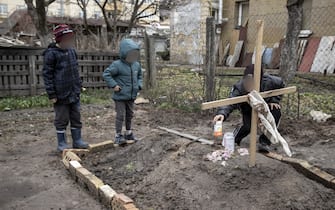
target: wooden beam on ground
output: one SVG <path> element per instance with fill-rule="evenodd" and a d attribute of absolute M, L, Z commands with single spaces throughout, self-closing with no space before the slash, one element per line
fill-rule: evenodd
<path fill-rule="evenodd" d="M 260 90 L 261 75 L 262 55 L 262 45 L 263 39 L 264 23 L 263 19 L 256 22 L 258 26 L 258 31 L 256 43 L 256 55 L 254 71 L 254 88 L 258 93 Z M 252 109 L 251 127 L 250 134 L 250 144 L 249 153 L 250 153 L 249 160 L 249 167 L 254 167 L 256 163 L 256 150 L 257 136 L 258 118 L 258 114 L 256 110 Z"/>
<path fill-rule="evenodd" d="M 202 110 L 205 110 L 219 107 L 228 105 L 241 103 L 246 102 L 248 102 L 248 97 L 249 96 L 246 95 L 242 96 L 231 98 L 208 102 L 202 104 Z M 292 86 L 292 87 L 283 88 L 281 89 L 273 90 L 262 92 L 260 92 L 260 95 L 264 98 L 266 98 L 281 95 L 286 94 L 293 93 L 297 91 L 297 87 L 296 86 Z"/>
<path fill-rule="evenodd" d="M 171 133 L 185 138 L 189 139 L 193 141 L 197 141 L 202 143 L 203 144 L 213 145 L 214 143 L 214 142 L 209 140 L 198 137 L 188 134 L 184 133 L 171 129 L 170 129 L 163 127 L 158 127 L 158 129 L 165 131 L 169 133 Z"/>
<path fill-rule="evenodd" d="M 320 183 L 329 188 L 331 188 L 335 190 L 335 176 L 332 175 L 312 165 L 306 161 L 304 160 L 293 158 L 285 157 L 279 154 L 272 152 L 268 152 L 270 153 L 262 153 L 267 157 L 287 163 L 291 165 L 298 171 L 305 175 L 307 177 Z"/>

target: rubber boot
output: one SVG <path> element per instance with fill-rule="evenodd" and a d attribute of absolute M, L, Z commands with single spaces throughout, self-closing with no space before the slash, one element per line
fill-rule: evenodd
<path fill-rule="evenodd" d="M 71 128 L 71 132 L 73 143 L 73 148 L 76 149 L 86 149 L 88 148 L 88 144 L 84 142 L 81 136 L 81 129 L 79 128 Z"/>
<path fill-rule="evenodd" d="M 57 135 L 58 145 L 57 149 L 60 153 L 61 152 L 65 149 L 68 149 L 69 148 L 66 141 L 66 135 L 65 130 L 57 130 Z"/>

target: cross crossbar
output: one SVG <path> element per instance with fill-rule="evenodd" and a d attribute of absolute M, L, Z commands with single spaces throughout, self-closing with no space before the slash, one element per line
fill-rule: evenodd
<path fill-rule="evenodd" d="M 203 103 L 201 108 L 203 109 L 201 110 L 206 110 L 223 106 L 241 103 L 246 102 L 248 102 L 248 95 L 243 95 L 245 96 L 241 96 L 225 99 L 209 102 Z M 283 89 L 278 89 L 262 92 L 260 92 L 260 95 L 264 98 L 265 98 L 282 95 L 285 94 L 293 93 L 297 91 L 297 87 L 295 86 L 291 86 L 293 87 L 281 88 Z"/>

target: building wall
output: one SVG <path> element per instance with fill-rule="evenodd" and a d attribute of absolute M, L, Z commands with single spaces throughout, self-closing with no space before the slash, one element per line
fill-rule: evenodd
<path fill-rule="evenodd" d="M 0 22 L 4 21 L 2 20 L 8 17 L 8 15 L 15 11 L 17 9 L 21 9 L 26 7 L 24 0 L 1 0 L 0 3 Z"/>
<path fill-rule="evenodd" d="M 249 18 L 247 40 L 247 51 L 252 52 L 254 48 L 257 35 L 257 20 L 264 20 L 264 27 L 263 44 L 271 48 L 274 44 L 279 42 L 284 37 L 286 33 L 287 23 L 288 18 L 286 6 L 286 0 L 249 0 Z"/>
<path fill-rule="evenodd" d="M 312 1 L 312 7 L 309 28 L 306 28 L 313 31 L 313 36 L 335 36 L 335 0 L 309 0 L 307 1 Z"/>
<path fill-rule="evenodd" d="M 171 61 L 175 63 L 188 64 L 194 64 L 196 65 L 203 64 L 206 50 L 205 51 L 206 35 L 206 19 L 210 13 L 210 8 L 209 4 L 207 0 L 194 0 L 189 3 L 185 5 L 178 6 L 171 11 L 171 17 L 170 21 L 171 25 L 171 40 L 170 53 Z"/>
<path fill-rule="evenodd" d="M 267 47 L 271 47 L 285 37 L 287 25 L 288 17 L 286 6 L 287 0 L 249 0 L 249 17 L 246 48 L 247 52 L 252 52 L 254 48 L 256 39 L 257 29 L 256 21 L 260 19 L 265 21 L 264 31 L 263 42 Z M 335 35 L 335 11 L 335 0 L 305 0 L 304 5 L 304 20 L 303 29 L 312 30 L 313 32 L 313 36 L 324 36 Z M 236 2 L 240 2 L 237 0 L 224 0 L 223 5 L 223 18 L 228 18 L 228 22 L 224 23 L 222 33 L 222 44 L 224 45 L 228 43 L 230 39 L 231 32 L 236 26 L 236 19 L 239 11 L 236 8 Z"/>

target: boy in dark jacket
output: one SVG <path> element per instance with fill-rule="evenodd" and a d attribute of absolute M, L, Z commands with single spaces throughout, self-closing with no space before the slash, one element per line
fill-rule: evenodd
<path fill-rule="evenodd" d="M 238 109 L 242 112 L 243 124 L 241 127 L 234 129 L 235 143 L 239 146 L 243 138 L 247 136 L 250 132 L 251 124 L 251 115 L 252 109 L 250 105 L 246 102 L 243 103 L 225 106 L 218 109 L 217 114 L 214 119 L 214 121 L 225 121 L 233 110 Z M 236 83 L 233 87 L 230 94 L 230 98 L 239 96 L 246 95 L 253 90 L 254 83 L 253 79 L 254 71 L 254 65 L 250 65 L 245 69 L 243 79 Z M 267 74 L 263 74 L 263 69 L 261 75 L 261 80 L 260 91 L 262 92 L 271 90 L 278 89 L 285 87 L 285 85 L 281 78 L 273 76 Z M 275 96 L 265 99 L 277 124 L 281 117 L 281 108 L 279 104 L 282 96 Z M 269 139 L 263 134 L 259 138 L 259 151 L 264 152 L 269 151 L 271 143 Z"/>
<path fill-rule="evenodd" d="M 44 57 L 43 75 L 46 91 L 50 100 L 54 104 L 55 118 L 54 124 L 56 128 L 58 144 L 58 152 L 68 148 L 66 140 L 66 129 L 69 122 L 71 123 L 71 132 L 73 143 L 73 148 L 82 149 L 88 148 L 88 144 L 83 141 L 81 135 L 81 129 L 82 127 L 80 111 L 80 102 L 81 80 L 79 76 L 78 68 L 77 55 L 74 49 L 72 48 L 74 40 L 74 32 L 66 25 L 57 25 L 53 32 L 56 42 L 49 45 L 47 50 L 43 53 Z"/>
<path fill-rule="evenodd" d="M 139 47 L 133 40 L 129 39 L 123 39 L 120 44 L 120 59 L 114 62 L 104 71 L 103 76 L 108 85 L 113 91 L 113 95 L 112 97 L 115 102 L 116 118 L 115 126 L 116 128 L 115 140 L 115 144 L 134 143 L 136 139 L 131 129 L 132 120 L 134 112 L 134 101 L 136 98 L 138 93 L 142 88 L 142 74 L 141 67 L 138 61 L 139 57 Z M 126 131 L 124 137 L 122 134 L 122 126 L 125 118 L 125 123 Z"/>

